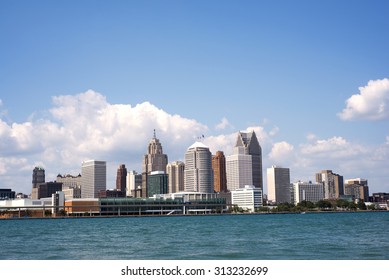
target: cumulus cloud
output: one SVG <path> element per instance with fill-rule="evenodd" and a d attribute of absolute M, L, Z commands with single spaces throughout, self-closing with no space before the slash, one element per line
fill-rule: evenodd
<path fill-rule="evenodd" d="M 227 128 L 233 128 L 233 127 L 229 122 L 227 118 L 223 117 L 220 123 L 215 126 L 215 129 L 218 130 L 223 130 Z"/>
<path fill-rule="evenodd" d="M 273 161 L 277 164 L 279 164 L 282 162 L 286 162 L 288 161 L 288 157 L 290 156 L 294 149 L 294 146 L 290 144 L 285 141 L 281 141 L 283 142 L 278 142 L 273 144 L 271 151 L 269 154 L 269 159 Z"/>
<path fill-rule="evenodd" d="M 363 146 L 356 144 L 352 144 L 342 137 L 336 136 L 331 138 L 322 140 L 322 139 L 317 140 L 309 143 L 301 145 L 301 153 L 305 155 L 310 155 L 314 157 L 319 157 L 324 156 L 328 158 L 340 158 L 358 154 L 360 155 L 366 152 L 365 148 Z"/>
<path fill-rule="evenodd" d="M 191 145 L 196 136 L 207 132 L 208 128 L 195 120 L 168 113 L 148 102 L 144 102 L 133 106 L 129 104 L 110 104 L 103 95 L 92 90 L 74 95 L 56 96 L 52 98 L 53 106 L 49 111 L 50 116 L 38 119 L 33 118 L 28 122 L 8 124 L 0 119 L 0 172 L 10 174 L 9 159 L 22 154 L 27 162 L 23 162 L 23 167 L 19 166 L 18 171 L 25 170 L 25 183 L 20 182 L 16 184 L 23 184 L 26 194 L 30 192 L 31 173 L 35 163 L 44 163 L 47 174 L 55 174 L 68 172 L 73 169 L 78 175 L 82 160 L 92 159 L 105 160 L 111 164 L 109 172 L 114 177 L 117 164 L 124 163 L 131 169 L 140 170 L 142 157 L 146 152 L 147 146 L 153 135 L 153 129 L 156 129 L 157 135 L 161 142 L 165 153 L 169 155 L 169 161 L 183 158 L 186 148 Z M 2 184 L 12 184 L 14 182 L 2 180 Z M 56 178 L 45 178 L 50 181 Z"/>
<path fill-rule="evenodd" d="M 343 120 L 352 120 L 356 119 L 377 120 L 389 119 L 389 79 L 386 78 L 381 80 L 370 80 L 365 87 L 359 87 L 359 93 L 351 96 L 346 102 L 346 108 L 340 113 L 337 115 Z"/>

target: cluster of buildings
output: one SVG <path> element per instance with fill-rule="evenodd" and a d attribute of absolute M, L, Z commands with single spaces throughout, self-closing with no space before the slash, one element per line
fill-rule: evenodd
<path fill-rule="evenodd" d="M 78 215 L 87 213 L 91 215 L 112 215 L 149 214 L 177 214 L 222 212 L 233 205 L 248 211 L 254 211 L 265 204 L 274 205 L 286 202 L 296 204 L 304 200 L 312 202 L 341 199 L 370 201 L 367 180 L 359 179 L 343 180 L 343 177 L 326 169 L 316 174 L 316 182 L 290 182 L 290 169 L 274 166 L 267 169 L 267 196 L 263 193 L 262 150 L 254 131 L 250 132 L 238 132 L 235 146 L 231 155 L 225 156 L 223 151 L 218 151 L 213 155 L 208 147 L 199 140 L 187 149 L 183 162 L 179 161 L 168 162 L 168 156 L 164 154 L 162 146 L 155 132 L 142 159 L 142 173 L 127 169 L 124 163 L 117 168 L 116 189 L 107 189 L 107 166 L 105 161 L 91 160 L 82 162 L 80 174 L 76 176 L 59 174 L 54 182 L 45 182 L 45 170 L 39 166 L 33 170 L 31 199 L 17 200 L 11 190 L 0 190 L 0 207 L 13 207 L 20 212 L 23 206 L 51 212 L 55 214 L 65 210 L 67 214 Z M 388 200 L 389 193 L 372 195 L 378 200 Z"/>

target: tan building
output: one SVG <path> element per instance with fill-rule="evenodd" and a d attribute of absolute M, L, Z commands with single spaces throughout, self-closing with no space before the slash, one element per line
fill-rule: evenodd
<path fill-rule="evenodd" d="M 148 176 L 151 172 L 156 171 L 162 171 L 166 173 L 166 167 L 168 163 L 168 159 L 167 155 L 163 153 L 162 145 L 156 137 L 155 129 L 153 137 L 149 143 L 147 153 L 143 158 L 142 167 L 142 197 L 147 197 L 147 186 Z"/>
<path fill-rule="evenodd" d="M 90 199 L 77 199 L 65 201 L 65 203 L 64 207 L 66 212 L 70 215 L 83 215 L 87 213 L 90 215 L 95 215 L 100 213 L 99 200 L 100 199 L 96 199 L 92 198 Z"/>
<path fill-rule="evenodd" d="M 183 162 L 179 161 L 175 161 L 171 163 L 170 162 L 167 166 L 168 182 L 168 193 L 173 193 L 180 192 L 184 191 L 184 175 L 185 165 Z"/>

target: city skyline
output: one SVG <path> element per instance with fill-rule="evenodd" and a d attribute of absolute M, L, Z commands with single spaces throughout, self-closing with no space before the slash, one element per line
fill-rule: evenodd
<path fill-rule="evenodd" d="M 378 0 L 347 3 L 301 1 L 297 2 L 233 1 L 174 1 L 145 3 L 141 1 L 121 2 L 68 1 L 59 3 L 21 1 L 20 6 L 8 1 L 0 2 L 0 33 L 5 43 L 0 46 L 0 168 L 0 188 L 9 188 L 28 194 L 31 190 L 31 173 L 36 165 L 46 169 L 46 181 L 53 181 L 58 173 L 80 174 L 82 161 L 93 159 L 107 161 L 107 188 L 115 188 L 116 166 L 124 163 L 129 170 L 141 171 L 141 162 L 154 128 L 170 161 L 183 161 L 186 149 L 200 136 L 214 155 L 219 150 L 231 156 L 237 131 L 255 131 L 262 149 L 262 172 L 273 165 L 290 168 L 290 181 L 313 181 L 320 170 L 332 170 L 346 179 L 358 177 L 368 179 L 370 192 L 389 192 L 389 67 L 389 38 L 385 36 L 389 22 L 387 14 L 389 3 Z M 264 175 L 263 186 L 266 194 L 266 179 Z"/>

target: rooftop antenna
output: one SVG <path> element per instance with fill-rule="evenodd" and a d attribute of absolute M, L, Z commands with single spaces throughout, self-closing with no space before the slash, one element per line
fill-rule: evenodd
<path fill-rule="evenodd" d="M 156 130 L 154 128 L 153 137 L 154 138 L 156 139 Z"/>

